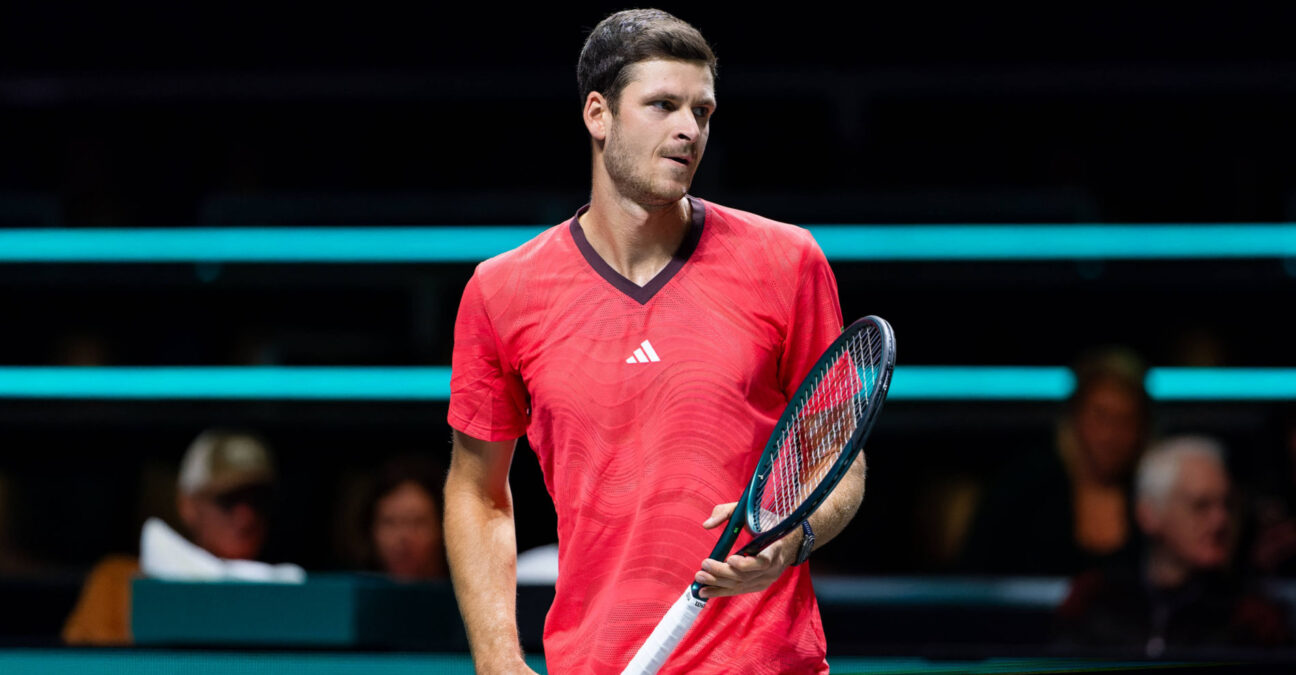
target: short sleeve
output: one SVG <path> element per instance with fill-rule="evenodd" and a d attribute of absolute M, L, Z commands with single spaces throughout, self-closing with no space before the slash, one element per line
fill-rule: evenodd
<path fill-rule="evenodd" d="M 480 281 L 475 273 L 465 288 L 455 324 L 449 411 L 447 419 L 451 427 L 469 436 L 488 441 L 501 441 L 515 439 L 525 434 L 528 422 L 528 396 L 520 374 L 507 357 L 487 308 Z"/>
<path fill-rule="evenodd" d="M 779 367 L 780 386 L 789 400 L 804 377 L 824 351 L 841 332 L 843 324 L 837 285 L 831 268 L 819 247 L 807 234 L 808 243 L 797 274 L 797 283 Z"/>

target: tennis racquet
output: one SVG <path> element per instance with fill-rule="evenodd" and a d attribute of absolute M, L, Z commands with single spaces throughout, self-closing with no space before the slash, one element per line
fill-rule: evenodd
<path fill-rule="evenodd" d="M 862 448 L 881 409 L 888 390 L 895 359 L 895 345 L 892 327 L 880 317 L 870 316 L 853 322 L 826 350 L 800 384 L 780 418 L 765 447 L 753 475 L 709 558 L 725 560 L 745 526 L 755 536 L 738 554 L 752 556 L 794 530 L 818 508 L 849 469 Z M 699 596 L 702 585 L 695 581 L 667 612 L 621 675 L 651 675 L 658 671 L 692 625 L 708 600 Z"/>

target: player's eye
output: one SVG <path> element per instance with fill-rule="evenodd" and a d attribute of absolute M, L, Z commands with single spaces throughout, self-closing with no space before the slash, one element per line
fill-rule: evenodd
<path fill-rule="evenodd" d="M 665 100 L 660 100 L 658 101 L 653 101 L 650 105 L 655 108 L 666 111 L 672 111 L 676 108 L 672 102 Z"/>
<path fill-rule="evenodd" d="M 697 118 L 702 119 L 707 119 L 710 115 L 710 110 L 705 107 L 696 107 L 692 110 Z"/>

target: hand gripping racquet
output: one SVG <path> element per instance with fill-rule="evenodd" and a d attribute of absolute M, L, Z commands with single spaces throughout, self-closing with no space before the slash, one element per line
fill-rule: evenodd
<path fill-rule="evenodd" d="M 752 556 L 798 527 L 819 507 L 849 469 L 862 448 L 881 409 L 888 390 L 895 359 L 895 342 L 891 326 L 880 317 L 870 316 L 853 322 L 826 350 L 800 384 L 780 418 L 743 493 L 709 558 L 724 561 L 745 526 L 755 536 L 738 554 Z M 667 612 L 621 675 L 651 675 L 658 671 L 692 625 L 708 600 L 698 595 L 702 586 L 695 581 Z"/>

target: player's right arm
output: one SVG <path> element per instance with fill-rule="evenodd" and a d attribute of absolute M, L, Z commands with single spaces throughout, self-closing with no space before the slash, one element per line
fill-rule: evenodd
<path fill-rule="evenodd" d="M 526 666 L 519 642 L 516 615 L 516 542 L 512 498 L 507 477 L 517 439 L 491 443 L 454 431 L 452 459 L 445 490 L 445 538 L 455 594 L 465 625 L 477 674 L 535 673 Z"/>

